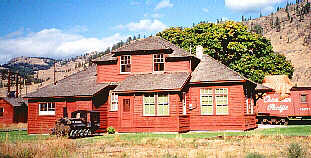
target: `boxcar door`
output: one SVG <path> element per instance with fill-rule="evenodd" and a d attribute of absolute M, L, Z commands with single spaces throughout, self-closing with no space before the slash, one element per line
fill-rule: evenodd
<path fill-rule="evenodd" d="M 133 113 L 132 115 L 133 107 L 133 103 L 131 98 L 129 97 L 127 97 L 122 99 L 121 112 L 121 123 L 120 123 L 122 128 L 127 127 L 132 127 L 132 121 Z"/>

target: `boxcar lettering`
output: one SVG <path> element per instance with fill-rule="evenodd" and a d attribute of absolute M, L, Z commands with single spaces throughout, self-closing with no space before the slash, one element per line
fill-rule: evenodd
<path fill-rule="evenodd" d="M 274 111 L 280 111 L 280 113 L 281 113 L 286 110 L 288 110 L 288 106 L 284 105 L 277 106 L 274 104 L 269 104 L 267 108 L 268 112 L 269 110 Z"/>
<path fill-rule="evenodd" d="M 271 98 L 271 96 L 267 95 L 269 96 L 265 96 L 264 98 L 264 102 L 291 102 L 291 98 L 286 98 L 280 101 L 278 98 Z"/>

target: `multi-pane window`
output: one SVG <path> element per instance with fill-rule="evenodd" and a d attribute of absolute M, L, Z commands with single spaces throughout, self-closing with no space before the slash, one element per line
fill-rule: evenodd
<path fill-rule="evenodd" d="M 123 112 L 130 112 L 130 99 L 123 99 Z"/>
<path fill-rule="evenodd" d="M 220 115 L 227 114 L 228 114 L 228 89 L 226 88 L 217 88 L 215 89 L 215 93 L 216 109 L 216 114 Z"/>
<path fill-rule="evenodd" d="M 303 103 L 307 103 L 307 95 L 305 94 L 301 94 L 300 97 L 300 102 Z"/>
<path fill-rule="evenodd" d="M 143 115 L 146 116 L 155 116 L 155 97 L 154 93 L 149 93 L 151 94 L 145 94 L 143 98 L 143 102 L 144 106 L 143 107 Z"/>
<path fill-rule="evenodd" d="M 2 117 L 4 113 L 4 108 L 0 108 L 0 117 Z"/>
<path fill-rule="evenodd" d="M 40 103 L 39 106 L 39 115 L 55 115 L 55 103 L 50 102 L 48 103 Z"/>
<path fill-rule="evenodd" d="M 154 67 L 154 71 L 164 71 L 164 55 L 162 54 L 154 54 L 153 57 Z"/>
<path fill-rule="evenodd" d="M 111 93 L 111 104 L 110 111 L 117 111 L 118 109 L 118 95 L 115 93 Z"/>
<path fill-rule="evenodd" d="M 157 110 L 158 108 L 157 115 L 160 116 L 164 116 L 169 115 L 169 102 L 168 95 L 163 93 L 159 93 L 157 99 Z"/>
<path fill-rule="evenodd" d="M 201 115 L 212 115 L 213 113 L 213 89 L 209 88 L 207 89 L 201 89 L 200 95 L 201 99 L 200 98 L 201 102 Z"/>
<path fill-rule="evenodd" d="M 131 56 L 129 55 L 125 55 L 121 56 L 121 62 L 120 64 L 121 70 L 120 69 L 121 73 L 126 73 L 131 72 Z"/>
<path fill-rule="evenodd" d="M 169 114 L 169 97 L 167 93 L 148 93 L 143 96 L 143 115 L 146 116 L 168 116 Z"/>

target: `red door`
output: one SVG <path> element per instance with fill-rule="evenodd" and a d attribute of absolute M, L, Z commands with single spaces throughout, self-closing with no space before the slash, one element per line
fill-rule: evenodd
<path fill-rule="evenodd" d="M 125 98 L 122 100 L 121 111 L 121 127 L 132 127 L 132 115 L 133 107 L 132 100 L 129 98 Z"/>

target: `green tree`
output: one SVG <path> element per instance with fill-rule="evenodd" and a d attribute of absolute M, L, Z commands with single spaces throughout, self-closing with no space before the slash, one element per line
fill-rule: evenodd
<path fill-rule="evenodd" d="M 195 49 L 195 46 L 202 45 L 205 49 L 204 53 L 209 55 L 215 59 L 220 61 L 224 64 L 248 78 L 257 82 L 262 82 L 265 75 L 287 74 L 290 78 L 293 73 L 293 68 L 290 62 L 282 55 L 274 53 L 270 41 L 256 33 L 249 32 L 247 26 L 236 22 L 228 21 L 222 24 L 206 23 L 201 23 L 194 26 L 195 27 L 187 28 L 173 27 L 158 33 L 157 35 L 168 40 L 186 50 Z"/>

